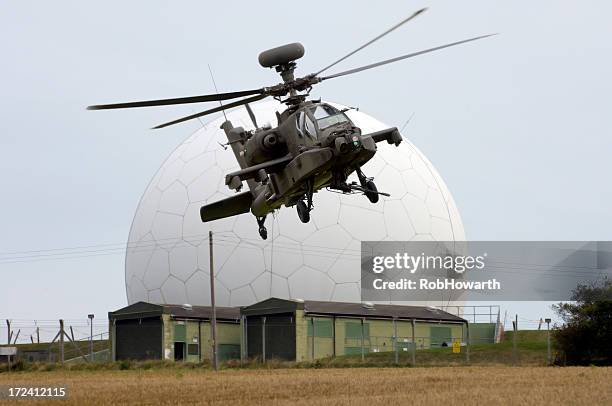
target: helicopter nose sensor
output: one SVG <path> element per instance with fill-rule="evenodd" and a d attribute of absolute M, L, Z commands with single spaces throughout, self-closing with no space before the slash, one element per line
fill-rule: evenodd
<path fill-rule="evenodd" d="M 270 68 L 281 65 L 285 65 L 304 56 L 305 50 L 302 44 L 297 42 L 284 45 L 261 52 L 258 58 L 259 62 L 262 67 Z"/>

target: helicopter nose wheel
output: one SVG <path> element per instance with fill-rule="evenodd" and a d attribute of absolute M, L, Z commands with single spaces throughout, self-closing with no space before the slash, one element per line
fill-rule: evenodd
<path fill-rule="evenodd" d="M 264 224 L 266 217 L 264 216 L 265 217 L 257 218 L 257 222 L 259 226 L 259 234 L 262 239 L 265 240 L 267 239 L 267 229 Z"/>
<path fill-rule="evenodd" d="M 306 194 L 306 202 L 303 200 L 299 200 L 296 205 L 298 216 L 302 223 L 308 223 L 310 220 L 310 212 L 312 209 L 313 205 L 314 183 L 314 179 L 308 179 L 306 186 L 307 191 Z"/>

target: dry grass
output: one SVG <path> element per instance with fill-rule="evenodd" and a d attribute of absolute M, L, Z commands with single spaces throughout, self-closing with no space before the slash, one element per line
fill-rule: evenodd
<path fill-rule="evenodd" d="M 183 370 L 75 371 L 27 372 L 0 375 L 0 385 L 69 385 L 70 399 L 60 404 L 224 404 L 238 405 L 255 404 L 296 404 L 300 405 L 325 404 L 329 405 L 416 404 L 567 404 L 583 405 L 612 404 L 612 368 L 581 367 L 577 368 L 514 367 L 446 367 L 442 368 L 393 368 L 293 369 L 223 370 L 217 373 L 205 369 Z M 35 401 L 36 406 L 45 402 Z"/>

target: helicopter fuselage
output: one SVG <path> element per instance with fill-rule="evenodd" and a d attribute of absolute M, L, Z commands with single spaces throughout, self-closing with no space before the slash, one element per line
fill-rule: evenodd
<path fill-rule="evenodd" d="M 249 211 L 259 219 L 284 205 L 290 207 L 305 199 L 311 203 L 313 194 L 326 187 L 344 193 L 351 193 L 355 187 L 346 183 L 347 178 L 373 157 L 377 151 L 376 143 L 384 140 L 397 146 L 402 139 L 395 127 L 372 134 L 364 134 L 349 118 L 344 111 L 325 103 L 317 102 L 306 102 L 278 114 L 279 124 L 276 128 L 262 128 L 248 132 L 240 127 L 234 128 L 229 121 L 222 124 L 241 169 L 226 175 L 226 186 L 236 191 L 240 191 L 245 180 L 251 191 L 202 207 L 201 214 L 204 222 Z"/>

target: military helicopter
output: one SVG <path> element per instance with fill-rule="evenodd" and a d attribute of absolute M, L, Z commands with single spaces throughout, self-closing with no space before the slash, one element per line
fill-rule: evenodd
<path fill-rule="evenodd" d="M 179 98 L 88 106 L 90 110 L 130 108 L 219 101 L 220 106 L 158 125 L 152 129 L 158 129 L 244 105 L 256 129 L 247 131 L 241 127 L 235 127 L 227 120 L 221 125 L 241 169 L 226 175 L 224 183 L 238 194 L 201 207 L 200 213 L 202 221 L 206 222 L 250 212 L 256 217 L 261 239 L 267 239 L 266 216 L 282 206 L 296 206 L 299 219 L 304 223 L 309 222 L 315 193 L 324 188 L 346 194 L 362 193 L 373 203 L 378 203 L 379 195 L 390 196 L 386 193 L 378 191 L 373 179 L 364 174 L 360 168 L 375 155 L 378 141 L 398 146 L 403 140 L 396 126 L 366 135 L 347 117 L 346 112 L 321 101 L 307 99 L 313 86 L 327 80 L 352 74 L 438 50 L 485 38 L 495 34 L 479 36 L 415 52 L 326 76 L 320 74 L 366 47 L 423 13 L 427 9 L 420 9 L 373 39 L 317 72 L 295 78 L 296 61 L 304 56 L 304 47 L 299 43 L 291 43 L 262 52 L 258 59 L 262 67 L 275 69 L 284 81 L 274 86 L 256 89 Z M 269 125 L 260 127 L 249 104 L 271 96 L 287 106 L 283 113 L 277 113 L 278 125 L 273 128 Z M 348 183 L 347 178 L 356 172 L 359 182 Z M 246 97 L 223 105 L 222 101 Z M 249 190 L 241 192 L 245 180 Z"/>

